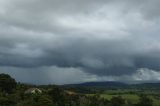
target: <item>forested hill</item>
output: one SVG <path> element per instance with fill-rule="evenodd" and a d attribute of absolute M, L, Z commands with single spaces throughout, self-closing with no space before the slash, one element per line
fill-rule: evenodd
<path fill-rule="evenodd" d="M 102 88 L 148 88 L 146 89 L 153 88 L 160 88 L 160 83 L 159 82 L 147 83 L 143 83 L 133 84 L 129 84 L 121 82 L 111 81 L 106 81 L 102 82 L 89 82 L 77 84 L 67 84 L 63 86 L 66 87 L 87 87 Z"/>
<path fill-rule="evenodd" d="M 108 88 L 115 87 L 128 87 L 129 85 L 121 82 L 107 81 L 105 82 L 89 82 L 77 84 L 71 84 L 63 85 L 67 87 L 67 86 L 70 87 L 99 87 L 106 88 L 110 87 Z"/>

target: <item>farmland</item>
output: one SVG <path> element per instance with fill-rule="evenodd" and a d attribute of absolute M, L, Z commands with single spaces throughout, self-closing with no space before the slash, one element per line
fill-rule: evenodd
<path fill-rule="evenodd" d="M 153 106 L 160 106 L 160 94 L 159 90 L 143 89 L 145 90 L 131 89 L 116 89 L 112 90 L 104 90 L 103 92 L 99 93 L 100 97 L 105 99 L 110 100 L 114 97 L 116 97 L 120 96 L 124 99 L 125 99 L 128 104 L 134 104 L 138 103 L 141 95 L 145 95 L 151 99 L 153 100 Z M 96 93 L 94 94 L 88 94 L 86 95 L 90 96 L 96 95 Z"/>

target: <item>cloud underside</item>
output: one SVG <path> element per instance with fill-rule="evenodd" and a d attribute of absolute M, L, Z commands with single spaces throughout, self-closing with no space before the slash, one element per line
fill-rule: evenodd
<path fill-rule="evenodd" d="M 156 0 L 133 0 L 135 1 L 121 0 L 78 0 L 33 0 L 0 0 L 0 68 L 1 72 L 8 73 L 14 76 L 18 80 L 25 82 L 44 83 L 54 83 L 59 84 L 91 81 L 112 80 L 124 80 L 128 81 L 141 80 L 160 80 L 160 54 L 160 39 L 159 32 L 160 28 L 159 24 L 160 20 L 160 1 Z"/>

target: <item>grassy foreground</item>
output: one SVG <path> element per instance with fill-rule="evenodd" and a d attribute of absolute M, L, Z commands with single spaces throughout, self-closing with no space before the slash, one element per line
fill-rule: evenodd
<path fill-rule="evenodd" d="M 120 96 L 124 99 L 129 103 L 135 104 L 139 102 L 140 96 L 138 96 L 144 94 L 148 97 L 153 100 L 153 106 L 160 106 L 160 98 L 159 89 L 158 91 L 156 90 L 149 90 L 147 89 L 142 91 L 130 89 L 125 89 L 121 90 L 117 89 L 118 90 L 106 90 L 99 94 L 100 96 L 101 97 L 105 99 L 110 100 L 114 97 L 116 97 Z M 86 95 L 91 96 L 95 95 L 97 94 L 88 94 Z"/>

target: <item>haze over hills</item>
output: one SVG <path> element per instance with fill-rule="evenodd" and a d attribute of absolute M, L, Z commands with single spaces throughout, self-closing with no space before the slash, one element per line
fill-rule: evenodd
<path fill-rule="evenodd" d="M 100 82 L 88 82 L 76 84 L 67 84 L 63 86 L 70 87 L 91 87 L 106 88 L 130 88 L 134 87 L 139 88 L 148 88 L 146 89 L 151 88 L 160 88 L 160 82 L 147 82 L 139 83 L 141 82 L 134 84 L 130 84 L 121 82 L 113 81 L 104 81 Z"/>

